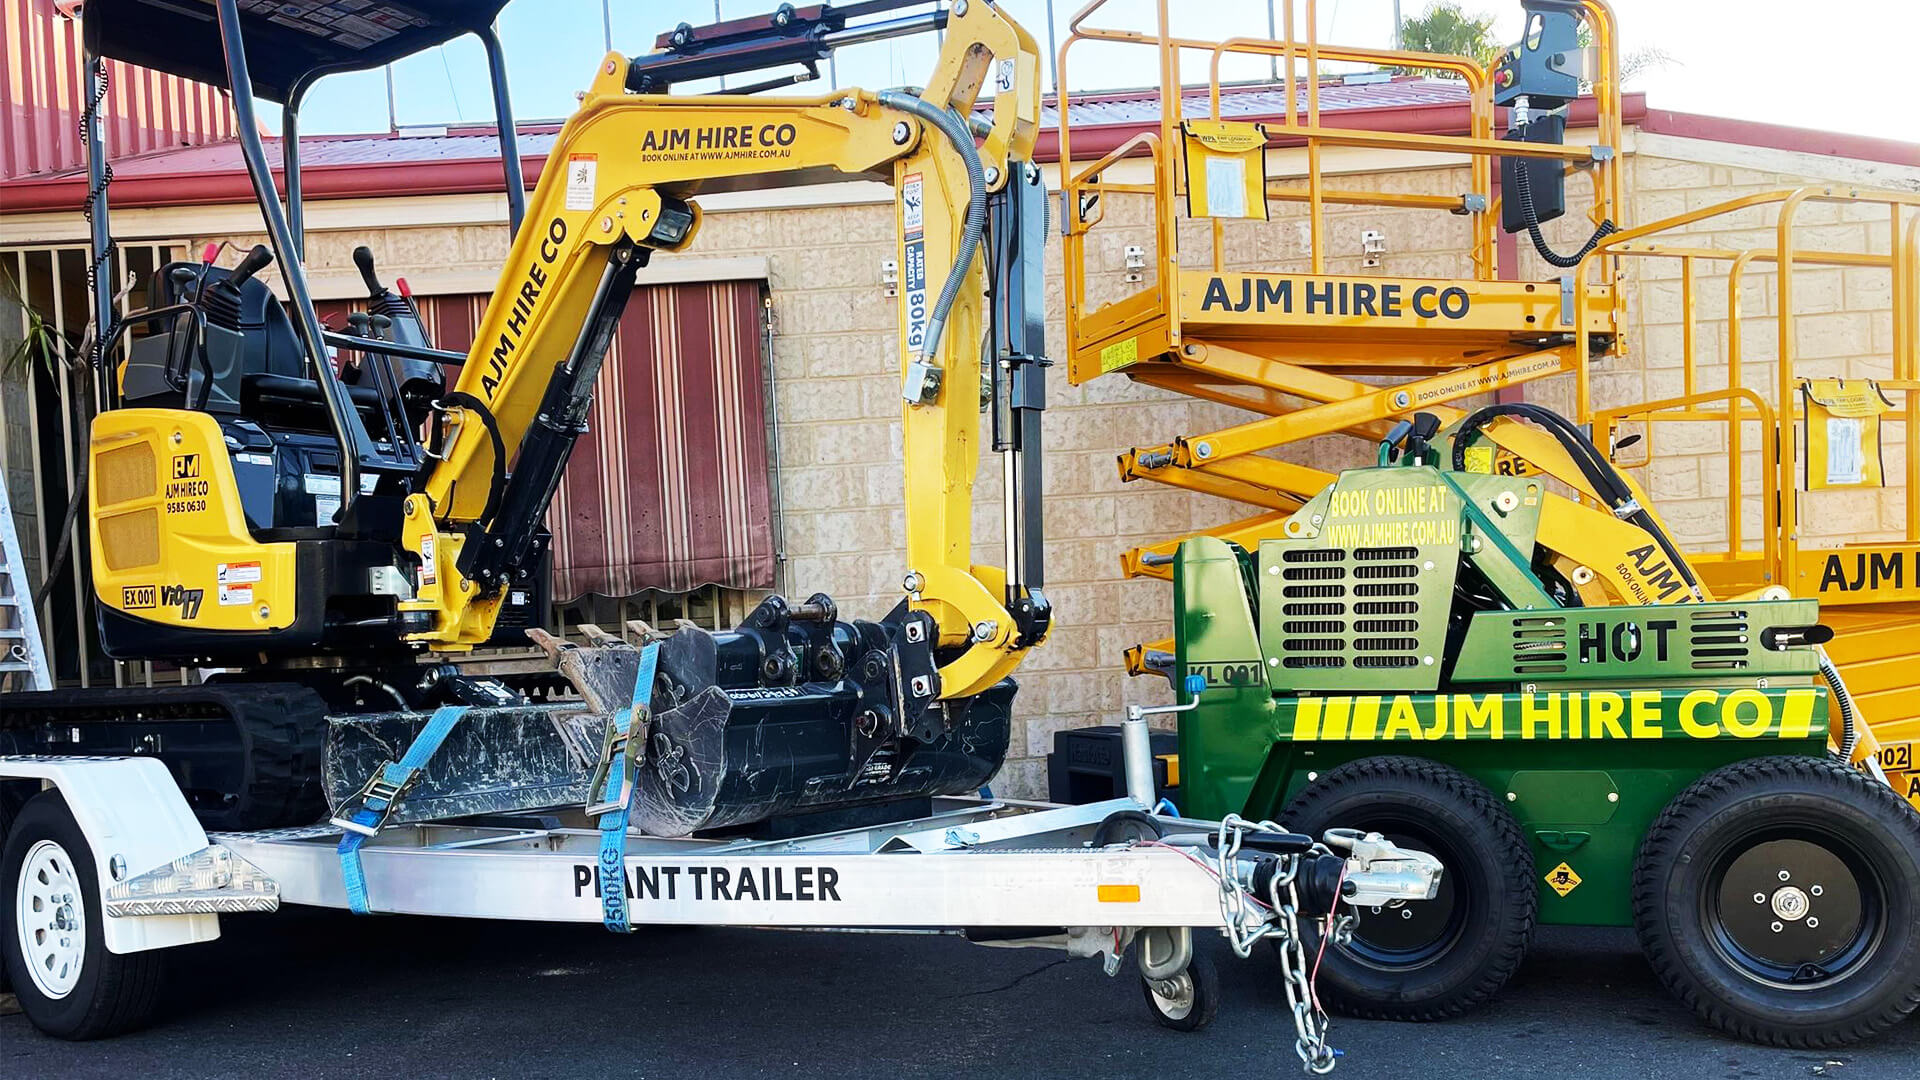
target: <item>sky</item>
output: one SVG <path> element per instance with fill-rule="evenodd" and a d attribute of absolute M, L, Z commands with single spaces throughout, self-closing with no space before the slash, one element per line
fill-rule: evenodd
<path fill-rule="evenodd" d="M 1645 91 L 1651 107 L 1920 141 L 1913 48 L 1920 39 L 1920 2 L 1897 0 L 1613 0 L 1626 53 L 1654 47 L 1673 60 L 1638 77 L 1627 89 Z M 573 108 L 574 93 L 588 82 L 607 45 L 602 0 L 512 0 L 501 16 L 514 109 L 519 120 L 562 118 Z M 492 121 L 483 50 L 469 37 L 394 64 L 394 122 L 405 126 Z M 683 21 L 698 24 L 728 18 L 765 13 L 777 0 L 606 0 L 614 47 L 630 54 L 650 51 L 656 35 Z M 312 92 L 302 112 L 303 133 L 385 131 L 390 122 L 385 73 L 376 71 L 329 77 Z M 855 47 L 838 53 L 832 74 L 839 85 L 884 86 L 919 83 L 930 68 L 937 44 L 927 36 Z M 1158 76 L 1146 49 L 1090 43 L 1069 52 L 1068 83 L 1077 90 L 1150 85 Z M 1266 36 L 1269 0 L 1172 0 L 1174 32 L 1195 37 Z M 1394 0 L 1317 0 L 1322 42 L 1363 46 L 1391 45 Z M 1154 0 L 1111 0 L 1094 22 L 1127 29 L 1152 27 Z M 1518 35 L 1521 19 L 1519 0 L 1462 0 L 1466 11 L 1494 15 L 1501 40 Z M 1001 5 L 1047 48 L 1048 0 L 1001 0 Z M 1058 35 L 1085 0 L 1052 0 Z M 1252 58 L 1226 77 L 1260 78 L 1267 65 Z M 1424 9 L 1426 0 L 1402 0 L 1405 15 Z M 1305 20 L 1305 0 L 1293 0 L 1297 20 Z M 1204 66 L 1196 66 L 1187 78 L 1205 79 Z M 1273 10 L 1283 13 L 1289 0 L 1273 0 Z"/>

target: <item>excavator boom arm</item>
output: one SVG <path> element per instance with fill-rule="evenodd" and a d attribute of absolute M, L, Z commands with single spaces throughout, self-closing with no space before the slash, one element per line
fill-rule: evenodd
<path fill-rule="evenodd" d="M 895 190 L 900 267 L 900 350 L 908 569 L 902 584 L 909 608 L 931 616 L 943 655 L 940 697 L 969 696 L 1002 679 L 1046 633 L 1049 612 L 1039 591 L 1038 414 L 1044 403 L 1042 256 L 1046 191 L 1030 158 L 1038 123 L 1040 62 L 1034 39 L 989 3 L 972 3 L 950 11 L 934 72 L 921 92 L 845 90 L 809 97 L 635 94 L 685 66 L 675 56 L 608 57 L 556 141 L 454 391 L 443 400 L 441 450 L 406 507 L 405 544 L 421 561 L 420 588 L 409 606 L 433 617 L 416 639 L 442 650 L 466 649 L 490 637 L 504 587 L 538 570 L 540 526 L 574 441 L 585 432 L 593 385 L 624 305 L 652 252 L 684 250 L 698 234 L 700 194 L 865 177 L 887 181 Z M 982 400 L 991 400 L 992 440 L 1007 473 L 1008 567 L 972 563 L 973 489 L 979 462 Z M 979 119 L 975 107 L 990 97 L 991 120 Z"/>

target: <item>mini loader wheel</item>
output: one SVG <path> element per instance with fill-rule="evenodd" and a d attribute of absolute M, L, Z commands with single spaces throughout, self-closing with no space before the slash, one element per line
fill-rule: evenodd
<path fill-rule="evenodd" d="M 1740 762 L 1707 774 L 1676 796 L 1652 826 L 1637 857 L 1633 893 L 1636 930 L 1651 965 L 1665 986 L 1707 1022 L 1731 1035 L 1763 1044 L 1799 1048 L 1831 1047 L 1864 1039 L 1889 1028 L 1920 1006 L 1920 817 L 1887 787 L 1831 759 L 1769 756 Z"/>
<path fill-rule="evenodd" d="M 1314 836 L 1335 825 L 1380 832 L 1395 843 L 1439 856 L 1445 869 L 1436 898 L 1426 903 L 1362 910 L 1351 943 L 1327 949 L 1319 975 L 1319 995 L 1334 1010 L 1362 1018 L 1419 1021 L 1444 1019 L 1470 1012 L 1500 990 L 1517 970 L 1531 941 L 1538 901 L 1530 849 L 1512 814 L 1480 783 L 1451 766 L 1411 757 L 1378 757 L 1351 762 L 1323 774 L 1296 797 L 1281 818 L 1289 828 Z M 1317 949 L 1317 932 L 1304 928 L 1310 954 Z"/>
<path fill-rule="evenodd" d="M 7 923 L 0 937 L 0 960 L 23 1012 L 40 1032 L 66 1039 L 85 1040 L 122 1033 L 145 1025 L 158 1001 L 163 963 L 159 950 L 116 955 L 105 946 L 94 854 L 58 791 L 47 791 L 30 799 L 12 821 L 0 853 L 0 915 Z"/>

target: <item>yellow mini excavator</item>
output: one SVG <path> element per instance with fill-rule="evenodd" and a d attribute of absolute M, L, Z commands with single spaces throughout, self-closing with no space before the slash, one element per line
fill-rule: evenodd
<path fill-rule="evenodd" d="M 522 640 L 541 603 L 545 513 L 584 421 L 617 318 L 653 252 L 685 249 L 699 233 L 701 194 L 857 177 L 889 182 L 898 201 L 901 340 L 908 563 L 900 605 L 880 621 L 842 620 L 830 598 L 767 599 L 732 633 L 682 629 L 663 640 L 648 730 L 634 732 L 638 825 L 662 835 L 978 789 L 999 768 L 1009 744 L 1010 673 L 1049 630 L 1050 609 L 1041 589 L 1038 441 L 1044 386 L 1042 255 L 1046 192 L 1031 158 L 1040 109 L 1040 57 L 1033 39 L 992 3 L 868 0 L 669 31 L 650 55 L 608 54 L 555 142 L 537 189 L 523 196 L 513 138 L 502 139 L 514 228 L 512 247 L 470 354 L 434 349 L 412 303 L 380 285 L 368 251 L 357 254 L 370 296 L 348 335 L 321 326 L 302 263 L 297 106 L 317 76 L 381 64 L 468 32 L 487 44 L 503 134 L 512 131 L 493 20 L 505 0 L 365 3 L 350 21 L 324 3 L 205 2 L 193 20 L 157 0 L 98 0 L 85 10 L 91 52 L 227 87 L 270 238 L 231 266 L 186 261 L 158 269 L 147 309 L 116 317 L 108 285 L 98 288 L 98 414 L 91 427 L 88 536 L 99 639 L 109 657 L 220 669 L 201 685 L 22 692 L 0 704 L 0 753 L 153 754 L 167 764 L 209 828 L 302 824 L 369 794 L 366 777 L 440 705 L 476 707 L 406 800 L 403 814 L 430 816 L 582 801 L 597 734 L 542 719 L 558 677 L 474 677 L 447 661 L 488 641 Z M 924 89 L 759 96 L 810 78 L 837 47 L 935 30 L 943 42 Z M 969 538 L 984 401 L 1007 477 L 1007 565 L 974 565 Z M 633 686 L 639 650 L 618 644 L 583 649 L 544 639 L 580 695 L 611 712 Z M 256 95 L 286 106 L 286 205 L 278 197 L 255 111 Z M 776 70 L 800 71 L 720 95 L 673 95 L 687 81 Z M 110 259 L 104 166 L 98 154 L 90 207 L 97 254 Z M 257 276 L 277 262 L 285 304 Z M 505 760 L 515 767 L 474 775 L 467 765 Z"/>

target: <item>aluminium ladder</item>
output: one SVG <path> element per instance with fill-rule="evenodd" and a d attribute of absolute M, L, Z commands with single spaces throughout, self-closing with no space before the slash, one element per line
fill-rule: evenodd
<path fill-rule="evenodd" d="M 32 590 L 13 517 L 10 495 L 4 482 L 0 482 L 0 688 L 10 691 L 27 690 L 47 690 L 52 688 L 45 652 L 32 599 Z"/>

